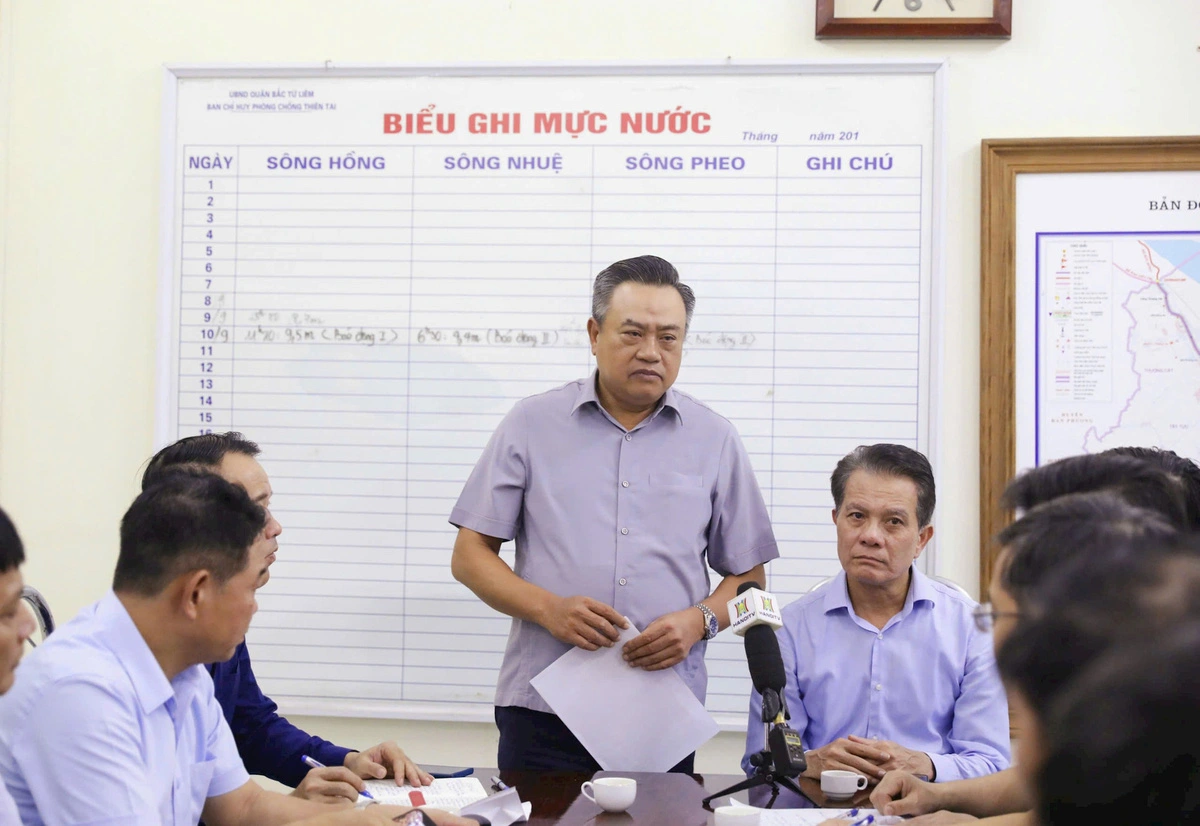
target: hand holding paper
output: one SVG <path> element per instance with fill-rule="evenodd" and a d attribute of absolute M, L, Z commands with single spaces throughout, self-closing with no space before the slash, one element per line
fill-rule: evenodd
<path fill-rule="evenodd" d="M 632 667 L 623 659 L 622 646 L 640 635 L 631 622 L 620 633 L 618 645 L 593 651 L 573 648 L 535 677 L 530 682 L 605 770 L 665 772 L 717 733 L 719 726 L 673 669 L 650 671 Z"/>

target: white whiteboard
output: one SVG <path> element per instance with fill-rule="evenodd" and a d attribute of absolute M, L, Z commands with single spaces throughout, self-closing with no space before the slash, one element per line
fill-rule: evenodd
<path fill-rule="evenodd" d="M 161 443 L 206 430 L 238 429 L 260 444 L 275 492 L 273 510 L 284 527 L 280 554 L 248 638 L 263 690 L 291 713 L 488 720 L 508 623 L 453 580 L 448 566 L 455 530 L 445 521 L 463 482 L 496 424 L 517 399 L 586 375 L 593 367 L 585 333 L 594 274 L 614 260 L 652 252 L 672 261 L 699 296 L 678 385 L 734 421 L 754 461 L 784 556 L 769 566 L 769 586 L 785 604 L 837 569 L 827 478 L 836 460 L 858 444 L 892 440 L 935 454 L 936 340 L 942 64 L 757 65 L 307 69 L 168 68 L 165 91 L 158 438 Z M 720 639 L 709 647 L 709 707 L 726 727 L 743 728 L 749 685 L 740 640 Z"/>

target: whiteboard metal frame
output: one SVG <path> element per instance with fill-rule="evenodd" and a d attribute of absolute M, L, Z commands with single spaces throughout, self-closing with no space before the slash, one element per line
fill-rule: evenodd
<path fill-rule="evenodd" d="M 174 440 L 164 399 L 177 397 L 178 387 L 172 383 L 171 364 L 178 355 L 170 337 L 175 309 L 173 299 L 174 202 L 177 196 L 175 152 L 179 86 L 182 81 L 198 79 L 452 77 L 507 75 L 519 77 L 721 75 L 932 75 L 933 83 L 931 246 L 930 276 L 931 292 L 927 390 L 925 397 L 927 424 L 923 438 L 936 480 L 944 464 L 941 457 L 942 423 L 939 406 L 944 377 L 945 237 L 945 211 L 947 184 L 947 138 L 946 107 L 948 63 L 947 59 L 811 61 L 777 60 L 746 61 L 729 59 L 722 60 L 631 62 L 619 61 L 521 63 L 389 64 L 324 62 L 264 65 L 249 63 L 219 64 L 165 64 L 163 78 L 163 125 L 161 139 L 161 203 L 173 206 L 162 210 L 160 233 L 155 438 L 156 449 Z M 448 720 L 485 723 L 492 721 L 492 711 L 451 703 L 373 703 L 356 701 L 352 715 L 387 719 Z M 916 565 L 926 573 L 941 574 L 936 534 Z M 288 701 L 288 714 L 328 716 L 326 704 Z M 722 731 L 744 731 L 745 719 L 740 715 L 714 713 Z M 170 396 L 159 391 L 169 384 Z"/>
<path fill-rule="evenodd" d="M 944 332 L 946 280 L 946 222 L 945 209 L 948 186 L 946 148 L 949 144 L 946 105 L 948 85 L 948 62 L 942 61 L 934 72 L 933 176 L 932 183 L 933 193 L 931 247 L 931 289 L 930 356 L 927 407 L 928 415 L 927 454 L 936 480 L 943 479 L 941 472 L 945 466 L 942 451 L 942 418 L 940 404 L 944 382 Z M 939 553 L 940 544 L 936 531 L 918 565 L 925 574 L 945 576 Z"/>
<path fill-rule="evenodd" d="M 217 64 L 165 64 L 166 73 L 178 79 L 343 77 L 365 78 L 426 76 L 433 77 L 468 77 L 491 74 L 522 76 L 664 75 L 791 74 L 931 74 L 936 76 L 947 67 L 944 59 L 906 60 L 890 59 L 868 60 L 795 61 L 785 59 L 756 61 L 725 60 L 627 62 L 617 61 L 521 63 L 486 62 L 453 64 L 386 64 L 325 62 L 263 65 L 249 63 Z M 946 89 L 940 83 L 934 94 L 943 95 Z"/>

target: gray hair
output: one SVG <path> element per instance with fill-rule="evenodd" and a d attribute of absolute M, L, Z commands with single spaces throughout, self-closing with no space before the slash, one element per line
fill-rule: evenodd
<path fill-rule="evenodd" d="M 917 519 L 919 529 L 930 524 L 935 507 L 936 497 L 934 476 L 928 459 L 921 453 L 905 446 L 895 444 L 881 443 L 872 445 L 860 445 L 840 460 L 831 476 L 831 489 L 836 509 L 840 511 L 848 479 L 854 471 L 860 470 L 879 475 L 910 478 L 917 486 Z"/>
<path fill-rule="evenodd" d="M 650 254 L 615 262 L 600 272 L 594 281 L 592 301 L 592 318 L 601 326 L 609 309 L 614 291 L 622 283 L 630 282 L 653 286 L 672 287 L 677 290 L 683 301 L 686 314 L 686 324 L 689 328 L 695 304 L 695 295 L 690 287 L 680 282 L 676 268 L 664 259 Z"/>

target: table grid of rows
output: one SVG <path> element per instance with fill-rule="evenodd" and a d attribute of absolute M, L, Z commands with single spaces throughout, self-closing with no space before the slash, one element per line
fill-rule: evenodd
<path fill-rule="evenodd" d="M 766 496 L 784 557 L 770 565 L 770 586 L 785 603 L 836 570 L 827 476 L 838 458 L 861 442 L 892 441 L 917 446 L 920 434 L 922 175 L 919 146 L 834 151 L 806 146 L 657 147 L 457 148 L 455 153 L 411 146 L 298 148 L 242 145 L 184 147 L 180 222 L 177 434 L 237 429 L 261 444 L 282 525 L 281 553 L 250 634 L 257 670 L 274 695 L 310 700 L 490 703 L 508 624 L 453 580 L 448 567 L 454 532 L 447 514 L 492 430 L 517 399 L 586 375 L 594 367 L 585 331 L 593 275 L 613 260 L 652 252 L 673 262 L 699 297 L 678 386 L 728 417 L 739 427 Z M 734 713 L 745 709 L 746 668 L 737 642 L 720 641 L 709 649 L 710 709 Z M 888 169 L 851 170 L 849 158 L 884 152 L 891 158 Z"/>

